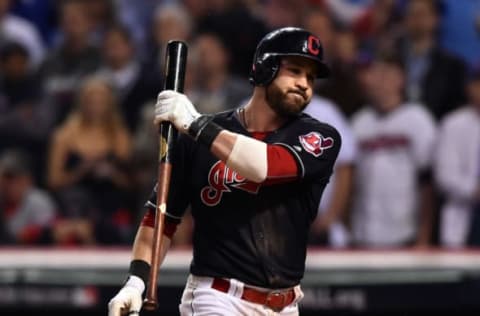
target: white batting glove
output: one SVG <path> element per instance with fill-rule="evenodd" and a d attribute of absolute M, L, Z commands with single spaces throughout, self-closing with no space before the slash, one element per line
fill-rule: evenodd
<path fill-rule="evenodd" d="M 175 126 L 177 130 L 183 133 L 187 133 L 189 127 L 194 120 L 201 116 L 190 101 L 184 94 L 170 90 L 166 90 L 159 93 L 155 107 L 155 116 L 154 123 L 158 124 L 165 121 L 169 121 Z"/>
<path fill-rule="evenodd" d="M 145 283 L 138 277 L 134 276 L 130 276 L 127 282 L 122 289 L 118 292 L 116 296 L 111 299 L 108 305 L 108 309 L 109 311 L 108 316 L 117 316 L 130 315 L 135 316 L 139 315 L 142 305 L 142 294 L 145 288 Z"/>

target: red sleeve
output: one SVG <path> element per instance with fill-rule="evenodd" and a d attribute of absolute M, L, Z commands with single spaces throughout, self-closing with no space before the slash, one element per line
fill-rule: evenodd
<path fill-rule="evenodd" d="M 267 144 L 267 176 L 266 180 L 262 182 L 262 185 L 270 185 L 284 183 L 292 181 L 298 178 L 298 168 L 297 163 L 291 152 L 288 149 L 281 145 Z M 252 138 L 262 141 L 269 135 L 269 132 L 251 132 Z"/>
<path fill-rule="evenodd" d="M 267 185 L 283 183 L 292 181 L 298 178 L 298 167 L 295 159 L 292 154 L 288 149 L 283 146 L 279 145 L 267 145 L 267 164 L 268 168 L 267 173 L 267 177 L 263 184 Z"/>
<path fill-rule="evenodd" d="M 178 224 L 179 223 L 171 220 L 170 221 L 168 216 L 165 216 L 165 221 L 164 225 L 163 234 L 171 239 L 176 231 Z M 148 208 L 141 222 L 141 226 L 146 226 L 154 228 L 155 226 L 155 215 L 154 210 Z"/>

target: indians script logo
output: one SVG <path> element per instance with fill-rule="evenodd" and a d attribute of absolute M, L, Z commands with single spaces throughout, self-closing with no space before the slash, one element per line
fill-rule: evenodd
<path fill-rule="evenodd" d="M 324 138 L 320 133 L 316 132 L 311 132 L 305 135 L 299 136 L 300 143 L 305 150 L 310 153 L 316 157 L 322 155 L 324 150 L 330 148 L 334 145 L 334 140 L 330 137 Z"/>
<path fill-rule="evenodd" d="M 211 168 L 208 175 L 208 181 L 209 185 L 203 188 L 200 193 L 203 203 L 208 206 L 215 206 L 220 202 L 224 192 L 231 192 L 231 188 L 236 188 L 250 193 L 257 194 L 261 184 L 249 181 L 225 165 L 223 161 L 217 161 Z"/>

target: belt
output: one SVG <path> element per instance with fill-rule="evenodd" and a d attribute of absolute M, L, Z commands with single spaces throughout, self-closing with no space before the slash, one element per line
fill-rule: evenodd
<path fill-rule="evenodd" d="M 260 291 L 254 288 L 244 286 L 242 295 L 241 299 L 254 303 L 263 305 L 271 309 L 276 312 L 279 312 L 289 305 L 294 301 L 296 296 L 295 292 L 292 288 L 284 290 L 277 290 L 266 292 Z M 230 286 L 230 281 L 220 278 L 214 278 L 211 286 L 212 288 L 225 293 L 228 293 Z"/>

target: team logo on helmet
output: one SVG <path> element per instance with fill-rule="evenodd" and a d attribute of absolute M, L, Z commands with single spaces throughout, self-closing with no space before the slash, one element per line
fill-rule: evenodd
<path fill-rule="evenodd" d="M 261 184 L 249 181 L 245 178 L 225 165 L 223 161 L 218 161 L 209 169 L 208 180 L 209 185 L 204 187 L 200 192 L 200 196 L 203 203 L 208 206 L 216 206 L 221 200 L 224 193 L 231 192 L 232 187 L 254 194 L 258 193 Z"/>
<path fill-rule="evenodd" d="M 311 34 L 308 38 L 308 52 L 311 54 L 316 56 L 317 55 L 320 53 L 320 40 L 316 37 L 312 35 Z"/>
<path fill-rule="evenodd" d="M 305 150 L 310 153 L 316 157 L 318 157 L 323 154 L 323 151 L 334 146 L 334 142 L 333 138 L 329 137 L 323 137 L 320 133 L 316 132 L 311 132 L 307 134 L 299 136 L 300 143 Z"/>

